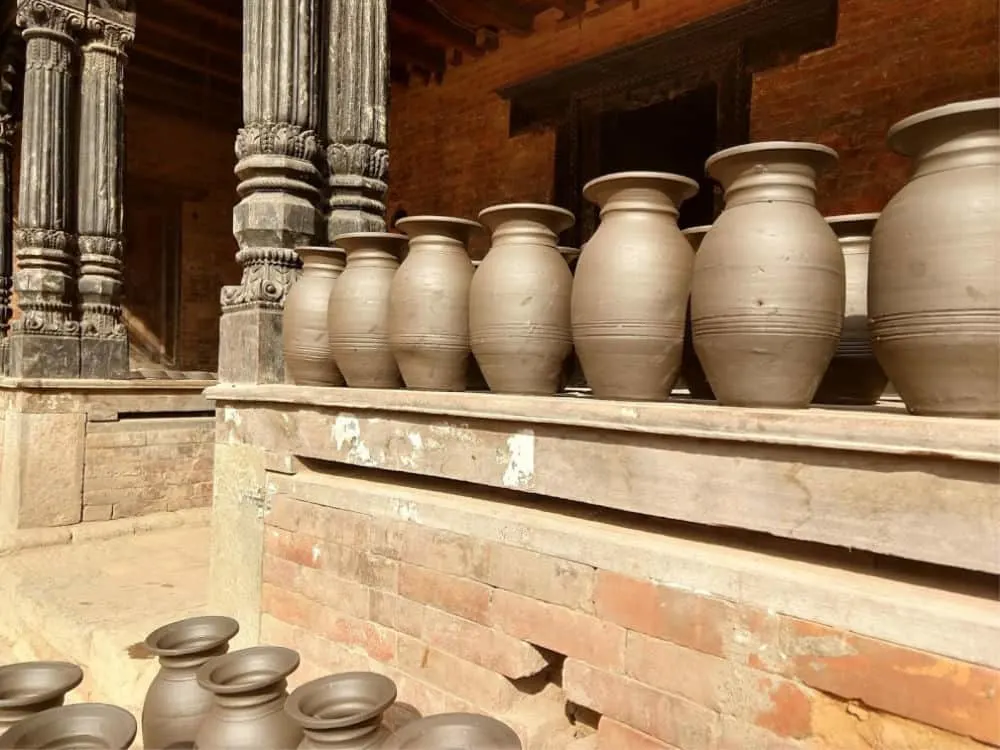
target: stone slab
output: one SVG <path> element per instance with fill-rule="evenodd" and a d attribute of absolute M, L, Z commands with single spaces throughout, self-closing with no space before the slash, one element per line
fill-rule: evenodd
<path fill-rule="evenodd" d="M 52 378 L 77 378 L 80 373 L 80 337 L 41 335 L 36 335 L 20 332 L 11 332 L 9 355 L 10 361 L 9 371 L 12 377 L 25 378 L 45 377 Z"/>
<path fill-rule="evenodd" d="M 130 377 L 129 354 L 129 344 L 127 338 L 115 339 L 83 337 L 80 343 L 80 377 L 90 379 L 103 379 L 126 380 Z"/>
<path fill-rule="evenodd" d="M 282 310 L 252 309 L 225 311 L 220 320 L 219 377 L 221 381 L 236 383 L 280 383 L 284 381 L 284 365 L 282 345 Z"/>

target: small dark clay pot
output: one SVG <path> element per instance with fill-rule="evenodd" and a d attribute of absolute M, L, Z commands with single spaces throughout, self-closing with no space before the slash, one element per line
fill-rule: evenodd
<path fill-rule="evenodd" d="M 283 709 L 288 696 L 287 677 L 299 667 L 299 655 L 290 649 L 273 646 L 257 646 L 210 659 L 197 673 L 199 685 L 214 694 L 214 705 L 197 732 L 194 747 L 201 750 L 294 750 L 302 740 L 303 730 Z"/>
<path fill-rule="evenodd" d="M 112 705 L 93 703 L 81 703 L 68 706 L 61 706 L 40 712 L 14 725 L 0 739 L 0 749 L 15 750 L 127 750 L 132 744 L 137 733 L 137 722 L 128 711 Z"/>
<path fill-rule="evenodd" d="M 148 750 L 192 747 L 199 727 L 213 706 L 213 694 L 198 683 L 197 672 L 209 659 L 227 653 L 229 641 L 239 632 L 239 624 L 231 618 L 218 616 L 203 616 L 190 618 L 165 625 L 152 632 L 145 640 L 146 647 L 159 658 L 161 669 L 151 684 L 146 696 L 142 713 L 142 733 L 144 747 Z"/>
<path fill-rule="evenodd" d="M 393 681 L 379 674 L 367 672 L 351 672 L 324 677 L 305 684 L 293 691 L 285 705 L 285 712 L 303 728 L 305 736 L 298 748 L 305 749 L 335 748 L 339 750 L 371 750 L 380 747 L 390 733 L 382 725 L 382 714 L 396 701 L 397 689 Z"/>
<path fill-rule="evenodd" d="M 70 663 L 41 661 L 15 664 L 0 667 L 0 735 L 16 723 L 34 714 L 63 705 L 66 694 L 82 682 L 83 673 L 80 667 Z"/>
<path fill-rule="evenodd" d="M 495 719 L 483 715 L 464 713 L 452 713 L 435 715 L 415 721 L 402 728 L 383 746 L 383 750 L 482 750 L 522 750 L 522 745 L 517 735 L 510 727 Z"/>

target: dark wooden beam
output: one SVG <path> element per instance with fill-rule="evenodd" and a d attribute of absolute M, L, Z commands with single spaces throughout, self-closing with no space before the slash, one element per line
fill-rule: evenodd
<path fill-rule="evenodd" d="M 220 43 L 218 35 L 193 34 L 188 30 L 156 19 L 143 16 L 139 27 L 137 35 L 142 43 L 149 41 L 151 37 L 161 37 L 165 39 L 176 40 L 183 44 L 201 48 L 219 57 L 236 59 L 239 65 L 242 58 L 242 39 L 238 34 L 233 37 L 234 44 Z"/>
<path fill-rule="evenodd" d="M 534 14 L 520 6 L 513 0 L 476 0 L 477 4 L 494 19 L 497 25 L 503 30 L 516 34 L 528 34 L 533 30 Z"/>
<path fill-rule="evenodd" d="M 211 123 L 217 127 L 230 128 L 234 133 L 241 123 L 241 110 L 240 91 L 236 89 L 210 86 L 204 79 L 187 79 L 164 73 L 141 64 L 130 64 L 126 77 L 126 115 L 129 101 L 148 104 L 157 108 L 162 107 Z"/>
<path fill-rule="evenodd" d="M 242 28 L 242 16 L 234 15 L 212 7 L 215 3 L 204 3 L 197 0 L 159 0 L 159 4 L 170 7 L 222 27 L 240 29 Z M 143 11 L 147 3 L 143 3 L 139 12 L 140 24 Z M 196 33 L 196 29 L 191 28 L 191 33 Z"/>
<path fill-rule="evenodd" d="M 425 44 L 418 37 L 397 33 L 391 37 L 390 60 L 400 62 L 416 68 L 439 78 L 443 75 L 447 66 L 446 52 L 442 49 Z"/>
<path fill-rule="evenodd" d="M 206 55 L 199 56 L 190 54 L 186 54 L 182 51 L 174 51 L 139 43 L 138 38 L 130 57 L 133 59 L 144 56 L 154 58 L 167 63 L 175 67 L 192 71 L 208 78 L 214 78 L 222 82 L 238 86 L 242 86 L 242 78 L 238 59 L 234 65 L 231 60 L 229 65 L 221 64 L 205 59 Z"/>
<path fill-rule="evenodd" d="M 546 4 L 550 7 L 556 8 L 562 12 L 565 18 L 572 18 L 582 15 L 586 9 L 586 0 L 547 0 Z"/>
<path fill-rule="evenodd" d="M 477 36 L 475 31 L 457 24 L 447 18 L 425 0 L 397 0 L 393 3 L 390 19 L 390 24 L 392 29 L 416 35 L 437 46 L 457 49 L 467 54 L 476 55 L 483 53 L 477 42 Z"/>

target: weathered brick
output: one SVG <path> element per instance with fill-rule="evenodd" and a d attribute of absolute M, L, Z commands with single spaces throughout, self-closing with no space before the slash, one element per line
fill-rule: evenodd
<path fill-rule="evenodd" d="M 366 619 L 370 616 L 370 588 L 354 581 L 343 579 L 326 570 L 321 570 L 308 567 L 300 567 L 296 581 L 298 592 L 311 599 L 345 614 Z"/>
<path fill-rule="evenodd" d="M 483 584 L 414 565 L 403 563 L 399 572 L 399 593 L 405 597 L 449 612 L 463 618 L 488 625 L 491 588 Z"/>
<path fill-rule="evenodd" d="M 347 546 L 362 547 L 365 537 L 367 524 L 373 519 L 362 514 L 303 501 L 284 494 L 279 493 L 272 496 L 266 518 L 266 524 L 286 531 L 299 533 L 315 538 L 334 542 Z"/>
<path fill-rule="evenodd" d="M 601 668 L 621 673 L 624 664 L 625 630 L 615 624 L 557 605 L 546 603 L 497 589 L 494 593 L 491 608 L 492 623 L 505 633 L 562 654 L 581 659 Z"/>
<path fill-rule="evenodd" d="M 365 549 L 329 544 L 330 554 L 324 558 L 323 567 L 333 571 L 344 578 L 358 582 L 367 586 L 393 592 L 398 590 L 399 561 L 374 554 Z"/>
<path fill-rule="evenodd" d="M 402 559 L 406 562 L 461 577 L 485 581 L 489 567 L 489 546 L 485 541 L 447 531 L 428 528 L 412 523 L 406 526 L 403 532 Z"/>
<path fill-rule="evenodd" d="M 667 744 L 604 715 L 600 721 L 598 727 L 598 750 L 678 750 L 675 746 Z"/>
<path fill-rule="evenodd" d="M 112 519 L 113 505 L 97 505 L 85 504 L 82 511 L 82 522 L 103 521 Z"/>
<path fill-rule="evenodd" d="M 341 550 L 335 545 L 330 549 L 318 538 L 301 533 L 293 533 L 274 527 L 267 527 L 264 540 L 264 547 L 265 553 L 308 567 L 319 568 L 325 563 L 331 552 L 335 556 L 339 556 Z"/>
<path fill-rule="evenodd" d="M 558 604 L 587 612 L 593 612 L 595 569 L 589 566 L 515 547 L 495 544 L 491 546 L 488 562 L 487 582 L 493 586 L 547 602 Z"/>
<path fill-rule="evenodd" d="M 265 553 L 262 559 L 262 581 L 285 591 L 297 591 L 299 587 L 299 576 L 300 566 L 289 560 Z"/>

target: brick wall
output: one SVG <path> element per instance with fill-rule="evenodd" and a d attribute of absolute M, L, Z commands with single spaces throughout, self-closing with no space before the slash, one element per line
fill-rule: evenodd
<path fill-rule="evenodd" d="M 210 416 L 132 418 L 111 422 L 88 421 L 86 427 L 83 490 L 83 521 L 101 521 L 197 507 L 206 507 L 211 504 L 214 437 L 214 419 Z"/>
<path fill-rule="evenodd" d="M 994 0 L 929 0 L 917 4 L 903 0 L 841 0 L 837 46 L 806 56 L 794 64 L 755 75 L 751 115 L 753 139 L 812 138 L 837 148 L 843 158 L 838 175 L 824 181 L 821 208 L 829 213 L 879 209 L 906 178 L 906 163 L 888 153 L 884 145 L 885 132 L 894 121 L 925 108 L 958 99 L 996 95 L 998 80 L 998 8 Z M 442 83 L 393 88 L 391 131 L 392 144 L 390 214 L 401 204 L 410 214 L 427 212 L 472 216 L 489 204 L 510 200 L 551 200 L 555 137 L 552 131 L 534 132 L 508 139 L 508 108 L 493 90 L 595 55 L 645 36 L 658 34 L 734 4 L 734 0 L 644 0 L 638 3 L 618 3 L 603 13 L 572 22 L 557 22 L 557 14 L 539 18 L 539 31 L 524 39 L 504 38 L 500 50 L 448 70 Z"/>
<path fill-rule="evenodd" d="M 262 641 L 295 647 L 304 657 L 296 683 L 334 671 L 370 668 L 392 676 L 400 688 L 400 700 L 424 713 L 470 709 L 500 716 L 520 733 L 528 750 L 562 750 L 596 733 L 599 750 L 964 750 L 1000 746 L 1000 672 L 701 591 L 624 574 L 564 556 L 543 554 L 521 546 L 553 523 L 570 536 L 583 522 L 568 515 L 532 527 L 532 512 L 523 511 L 517 524 L 507 523 L 488 502 L 458 496 L 431 510 L 429 502 L 404 502 L 391 517 L 322 506 L 278 492 L 266 517 Z M 642 532 L 589 520 L 577 548 L 607 558 Z M 460 501 L 467 532 L 425 526 L 424 515 L 439 517 L 454 502 Z M 317 477 L 316 490 L 335 498 L 349 492 Z M 851 608 L 843 591 L 838 606 Z"/>

